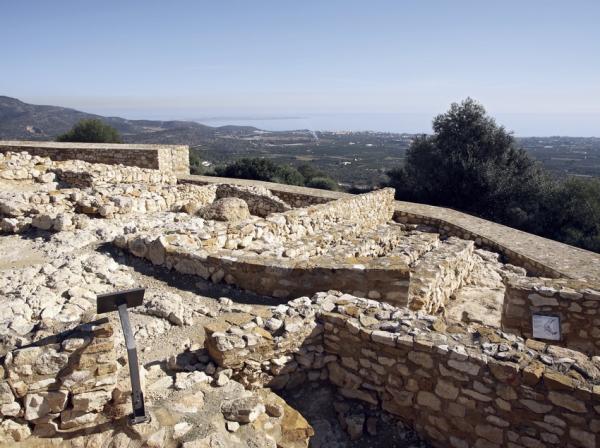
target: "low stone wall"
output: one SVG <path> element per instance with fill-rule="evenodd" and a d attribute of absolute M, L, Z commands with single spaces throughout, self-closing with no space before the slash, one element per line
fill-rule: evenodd
<path fill-rule="evenodd" d="M 408 296 L 408 306 L 414 310 L 423 310 L 429 313 L 435 313 L 446 306 L 453 292 L 462 286 L 463 282 L 467 279 L 474 265 L 473 251 L 474 247 L 473 242 L 452 237 L 438 246 L 435 250 L 427 252 L 417 263 L 411 275 Z"/>
<path fill-rule="evenodd" d="M 163 145 L 129 144 L 83 143 L 40 142 L 36 141 L 0 141 L 0 153 L 25 151 L 32 155 L 47 157 L 55 161 L 74 160 L 81 160 L 93 163 L 101 163 L 115 165 L 119 164 L 144 168 L 156 169 L 165 172 L 170 172 L 180 175 L 189 174 L 189 147 L 185 145 Z"/>
<path fill-rule="evenodd" d="M 403 223 L 430 225 L 436 227 L 443 236 L 456 236 L 463 239 L 473 240 L 478 247 L 503 254 L 507 262 L 525 268 L 530 274 L 554 278 L 562 277 L 595 279 L 600 278 L 600 255 L 595 253 L 554 241 L 454 210 L 446 208 L 402 201 L 394 201 L 394 220 Z M 193 183 L 227 183 L 250 186 L 263 186 L 292 206 L 297 207 L 326 202 L 350 196 L 346 193 L 323 190 L 266 182 L 228 178 L 218 178 L 206 176 L 181 176 L 178 182 Z"/>
<path fill-rule="evenodd" d="M 287 211 L 291 209 L 289 205 L 273 194 L 268 189 L 261 187 L 253 187 L 239 186 L 228 184 L 216 184 L 216 198 L 218 199 L 230 197 L 234 197 L 242 199 L 247 203 L 250 213 L 256 216 L 265 217 L 272 213 L 278 213 Z"/>
<path fill-rule="evenodd" d="M 532 331 L 532 314 L 537 313 L 560 317 L 560 326 L 561 340 L 551 342 L 593 355 L 600 355 L 600 285 L 594 286 L 589 283 L 567 279 L 553 279 L 527 278 L 513 279 L 507 282 L 502 315 L 502 329 L 530 338 L 533 336 Z"/>
<path fill-rule="evenodd" d="M 358 231 L 373 227 L 378 224 L 387 222 L 391 220 L 393 213 L 394 189 L 390 188 L 383 189 L 360 195 L 346 197 L 332 202 L 314 205 L 301 209 L 294 209 L 281 214 L 271 215 L 267 219 L 272 225 L 273 232 L 277 235 L 292 239 L 297 239 L 309 235 L 317 234 L 321 232 L 326 233 L 332 225 L 338 224 L 355 225 Z"/>
<path fill-rule="evenodd" d="M 295 208 L 305 207 L 323 203 L 349 196 L 348 194 L 344 193 L 325 190 L 274 183 L 270 182 L 210 176 L 188 175 L 178 177 L 180 183 L 188 183 L 200 185 L 221 184 L 226 184 L 250 187 L 258 187 L 267 189 L 274 195 L 278 197 L 286 203 Z"/>
<path fill-rule="evenodd" d="M 182 273 L 199 275 L 206 279 L 210 279 L 216 282 L 223 280 L 228 283 L 262 295 L 285 299 L 329 289 L 334 285 L 339 289 L 365 297 L 369 294 L 390 302 L 404 302 L 408 294 L 408 289 L 410 272 L 407 266 L 392 266 L 383 259 L 374 259 L 368 263 L 360 264 L 347 263 L 327 257 L 313 257 L 309 261 L 299 262 L 288 259 L 266 259 L 247 257 L 232 257 L 228 254 L 219 255 L 197 256 L 187 251 L 174 247 L 173 252 L 166 254 L 165 265 Z"/>
<path fill-rule="evenodd" d="M 57 433 L 74 431 L 106 420 L 102 414 L 103 408 L 111 399 L 112 392 L 117 382 L 118 365 L 114 348 L 113 327 L 105 320 L 80 325 L 71 330 L 43 338 L 32 344 L 7 353 L 2 361 L 0 387 L 0 416 L 4 419 L 0 425 L 0 432 L 12 435 L 17 441 L 33 433 L 41 437 L 48 437 Z"/>
<path fill-rule="evenodd" d="M 300 298 L 272 309 L 273 317 L 257 320 L 245 327 L 207 328 L 206 347 L 219 365 L 233 369 L 235 377 L 248 387 L 294 388 L 307 381 L 329 379 L 343 396 L 379 407 L 414 427 L 436 447 L 473 448 L 569 447 L 596 448 L 600 429 L 600 362 L 574 351 L 530 340 L 526 341 L 486 327 L 478 327 L 476 334 L 467 331 L 446 333 L 439 319 L 380 303 L 332 292 L 316 294 L 312 299 Z"/>
<path fill-rule="evenodd" d="M 114 165 L 95 163 L 90 163 L 77 160 L 73 160 L 54 164 L 48 171 L 55 173 L 58 179 L 62 182 L 72 187 L 85 188 L 95 186 L 104 186 L 120 184 L 140 184 L 161 186 L 164 185 L 175 185 L 177 180 L 174 174 L 170 172 L 166 172 L 154 169 L 149 169 L 119 165 Z"/>

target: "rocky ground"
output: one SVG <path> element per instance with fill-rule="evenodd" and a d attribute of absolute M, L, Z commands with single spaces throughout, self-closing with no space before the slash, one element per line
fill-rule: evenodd
<path fill-rule="evenodd" d="M 135 286 L 146 288 L 145 305 L 131 311 L 131 318 L 138 343 L 147 399 L 154 417 L 153 424 L 137 426 L 133 431 L 122 425 L 112 428 L 102 428 L 94 435 L 53 439 L 26 438 L 22 446 L 40 446 L 70 444 L 74 446 L 129 446 L 140 437 L 154 437 L 149 446 L 177 446 L 178 441 L 205 441 L 191 446 L 223 447 L 234 446 L 263 447 L 272 443 L 265 436 L 271 429 L 269 423 L 266 429 L 259 425 L 250 426 L 227 420 L 221 411 L 223 403 L 246 394 L 241 384 L 228 379 L 231 373 L 220 371 L 203 350 L 205 324 L 246 320 L 253 316 L 268 315 L 268 306 L 276 303 L 275 299 L 259 296 L 228 286 L 172 272 L 103 244 L 95 235 L 83 235 L 84 231 L 78 231 L 70 238 L 41 231 L 33 231 L 23 234 L 0 237 L 0 251 L 5 254 L 0 265 L 0 281 L 5 292 L 3 303 L 11 307 L 2 311 L 8 335 L 3 338 L 2 353 L 13 347 L 25 344 L 43 328 L 44 317 L 50 319 L 48 303 L 40 303 L 40 297 L 51 297 L 57 314 L 61 321 L 83 321 L 92 313 L 91 294 Z M 390 418 L 377 415 L 377 433 L 367 421 L 368 410 L 364 411 L 365 434 L 357 429 L 352 415 L 340 417 L 336 410 L 349 407 L 340 396 L 334 401 L 332 388 L 325 386 L 321 389 L 301 390 L 288 393 L 283 398 L 306 415 L 316 431 L 311 446 L 320 447 L 399 446 L 414 447 L 423 446 L 410 429 L 400 427 Z M 123 340 L 117 330 L 118 356 L 124 364 L 126 354 Z M 285 408 L 285 403 L 270 394 L 268 399 Z M 15 442 L 4 441 L 0 446 L 14 446 Z M 117 316 L 109 316 L 119 330 Z M 122 381 L 126 382 L 126 369 L 122 369 Z M 131 403 L 124 398 L 124 407 L 129 409 Z M 42 313 L 42 320 L 39 324 L 35 316 Z M 83 247 L 81 241 L 94 241 Z M 263 419 L 274 418 L 262 413 Z M 28 284 L 33 278 L 35 285 Z"/>
<path fill-rule="evenodd" d="M 182 446 L 186 448 L 267 447 L 295 448 L 305 446 L 310 435 L 312 447 L 427 447 L 413 431 L 384 413 L 337 395 L 332 387 L 318 382 L 285 392 L 282 399 L 268 390 L 247 391 L 232 376 L 232 370 L 219 368 L 204 349 L 205 327 L 237 326 L 243 330 L 260 326 L 272 316 L 272 307 L 282 300 L 243 291 L 212 276 L 186 275 L 134 255 L 136 250 L 124 251 L 112 242 L 137 234 L 160 237 L 166 233 L 190 233 L 200 247 L 215 247 L 252 252 L 257 256 L 299 259 L 327 252 L 332 257 L 384 257 L 392 254 L 407 265 L 414 265 L 420 257 L 441 243 L 435 229 L 384 222 L 362 234 L 357 224 L 340 223 L 330 235 L 294 226 L 285 238 L 262 230 L 271 213 L 289 210 L 289 206 L 265 190 L 227 186 L 203 188 L 175 184 L 175 177 L 136 168 L 117 169 L 74 162 L 57 165 L 46 159 L 13 154 L 0 161 L 0 230 L 19 233 L 0 235 L 0 357 L 5 362 L 9 352 L 96 318 L 96 295 L 136 287 L 146 288 L 144 305 L 131 310 L 131 320 L 138 347 L 147 401 L 153 419 L 151 423 L 128 428 L 124 418 L 131 408 L 125 346 L 116 312 L 108 316 L 116 331 L 116 357 L 121 367 L 112 395 L 94 407 L 108 409 L 114 418 L 74 432 L 30 436 L 32 426 L 58 416 L 57 410 L 42 412 L 45 401 L 35 409 L 35 419 L 18 405 L 9 389 L 0 393 L 0 446 L 53 446 L 134 448 Z M 476 249 L 470 262 L 473 268 L 440 312 L 449 323 L 483 323 L 499 328 L 505 278 L 526 275 L 523 269 L 502 263 L 497 254 Z M 254 221 L 250 237 L 234 239 L 226 234 L 230 223 Z M 58 189 L 57 177 L 72 184 Z"/>

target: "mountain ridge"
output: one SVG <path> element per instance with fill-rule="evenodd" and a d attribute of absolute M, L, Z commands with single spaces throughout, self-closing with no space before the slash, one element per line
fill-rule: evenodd
<path fill-rule="evenodd" d="M 233 126 L 213 127 L 191 121 L 169 120 L 132 120 L 120 117 L 108 117 L 63 107 L 50 105 L 39 105 L 26 103 L 16 98 L 0 95 L 0 139 L 33 140 L 53 140 L 59 135 L 69 130 L 81 119 L 98 119 L 112 126 L 119 131 L 124 142 L 137 143 L 167 143 L 196 145 L 217 137 L 221 131 L 230 134 L 245 134 L 259 129 L 247 126 Z"/>

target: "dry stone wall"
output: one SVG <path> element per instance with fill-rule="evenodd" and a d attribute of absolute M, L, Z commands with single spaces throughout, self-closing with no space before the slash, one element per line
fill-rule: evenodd
<path fill-rule="evenodd" d="M 334 287 L 360 296 L 376 298 L 399 304 L 407 304 L 411 265 L 420 255 L 437 247 L 439 241 L 436 233 L 411 233 L 398 226 L 386 224 L 392 212 L 393 190 L 380 190 L 365 195 L 352 197 L 331 203 L 270 215 L 264 220 L 253 219 L 218 230 L 212 227 L 211 233 L 200 227 L 192 228 L 180 220 L 180 230 L 171 230 L 170 225 L 155 231 L 124 236 L 114 242 L 120 247 L 126 248 L 134 254 L 186 274 L 193 274 L 217 282 L 223 281 L 254 292 L 279 298 L 288 298 Z M 432 291 L 443 290 L 446 298 L 452 292 L 447 288 L 456 288 L 468 270 L 458 270 L 459 280 L 446 285 L 438 284 Z M 266 241 L 272 248 L 278 239 L 281 243 L 280 251 L 263 248 Z M 430 290 L 420 294 L 425 298 L 434 295 Z M 444 251 L 434 262 L 448 256 Z M 453 246 L 449 243 L 441 246 Z"/>
<path fill-rule="evenodd" d="M 118 365 L 114 348 L 113 327 L 106 321 L 97 321 L 80 325 L 70 330 L 43 338 L 31 344 L 7 353 L 2 360 L 0 387 L 0 415 L 3 419 L 0 429 L 18 441 L 32 433 L 41 437 L 51 436 L 57 433 L 73 431 L 107 420 L 102 411 L 111 398 L 112 391 L 117 383 Z"/>
<path fill-rule="evenodd" d="M 345 198 L 329 203 L 314 205 L 301 209 L 294 209 L 279 215 L 269 217 L 268 221 L 275 225 L 274 234 L 293 239 L 322 232 L 327 232 L 331 226 L 339 223 L 354 224 L 360 229 L 372 228 L 376 224 L 387 222 L 391 220 L 393 213 L 394 190 L 389 187 L 369 193 Z"/>
<path fill-rule="evenodd" d="M 485 327 L 447 332 L 438 318 L 331 291 L 317 294 L 311 299 L 304 297 L 274 308 L 272 318 L 256 320 L 242 327 L 232 326 L 225 329 L 207 328 L 207 349 L 220 366 L 234 369 L 234 376 L 249 388 L 267 385 L 276 389 L 298 387 L 306 381 L 328 379 L 343 396 L 377 406 L 413 426 L 436 447 L 473 448 L 570 447 L 595 448 L 600 427 L 600 358 L 590 358 L 575 351 L 531 340 L 527 340 Z"/>
<path fill-rule="evenodd" d="M 55 161 L 76 160 L 81 160 L 92 163 L 133 166 L 158 170 L 183 175 L 189 174 L 189 147 L 185 145 L 156 145 L 134 144 L 84 143 L 39 142 L 34 141 L 0 141 L 0 153 L 13 152 L 26 152 L 35 156 L 47 157 Z"/>
<path fill-rule="evenodd" d="M 570 348 L 594 355 L 600 355 L 600 286 L 580 281 L 568 279 L 546 279 L 525 277 L 527 278 L 513 279 L 507 282 L 502 316 L 502 327 L 506 330 L 529 338 L 533 337 L 532 324 L 532 314 L 542 314 L 560 317 L 560 334 L 561 340 L 552 343 L 566 346 Z"/>
<path fill-rule="evenodd" d="M 106 186 L 120 184 L 170 185 L 176 185 L 177 179 L 173 173 L 169 172 L 163 172 L 158 170 L 124 166 L 118 166 L 96 163 L 90 163 L 77 160 L 70 160 L 72 161 L 61 162 L 53 164 L 49 171 L 54 172 L 61 181 L 71 187 L 84 188 L 95 186 Z"/>
<path fill-rule="evenodd" d="M 500 241 L 496 241 L 473 232 L 451 222 L 434 217 L 397 209 L 394 214 L 394 220 L 401 223 L 423 224 L 433 226 L 438 229 L 439 233 L 444 237 L 456 237 L 474 241 L 477 246 L 492 251 L 500 253 L 505 257 L 507 261 L 515 265 L 522 267 L 531 273 L 536 275 L 554 278 L 558 278 L 563 276 L 559 271 L 531 257 L 510 249 Z"/>
<path fill-rule="evenodd" d="M 291 209 L 289 205 L 274 195 L 267 189 L 263 187 L 247 187 L 228 184 L 217 184 L 216 189 L 216 199 L 232 197 L 240 198 L 247 203 L 250 213 L 256 216 L 265 217 L 272 213 L 278 213 L 287 211 Z"/>
<path fill-rule="evenodd" d="M 473 268 L 474 262 L 473 254 L 474 242 L 451 237 L 439 245 L 437 249 L 428 252 L 418 261 L 410 279 L 410 285 L 408 295 L 408 306 L 415 310 L 423 310 L 430 313 L 435 313 L 444 308 L 450 299 L 451 294 L 463 285 Z"/>
<path fill-rule="evenodd" d="M 133 213 L 148 213 L 164 211 L 178 211 L 201 208 L 213 202 L 216 195 L 216 186 L 176 185 L 177 180 L 173 173 L 143 168 L 90 163 L 79 161 L 54 162 L 48 158 L 22 153 L 0 153 L 0 196 L 0 231 L 7 233 L 20 233 L 31 227 L 55 231 L 81 229 L 87 225 L 89 215 L 108 217 Z"/>

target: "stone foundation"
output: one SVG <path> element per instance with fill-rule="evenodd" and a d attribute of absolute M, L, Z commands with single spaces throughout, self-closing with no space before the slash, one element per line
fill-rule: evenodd
<path fill-rule="evenodd" d="M 600 288 L 589 283 L 567 279 L 555 279 L 523 278 L 507 281 L 502 317 L 502 325 L 503 329 L 529 338 L 532 337 L 532 314 L 537 313 L 560 317 L 561 340 L 551 342 L 593 355 L 600 355 Z"/>
<path fill-rule="evenodd" d="M 408 296 L 408 306 L 415 310 L 423 310 L 430 313 L 435 313 L 446 306 L 453 292 L 457 290 L 469 276 L 474 264 L 473 253 L 474 246 L 473 242 L 452 237 L 441 244 L 434 250 L 427 253 L 418 261 L 410 279 L 410 286 Z"/>
<path fill-rule="evenodd" d="M 474 448 L 489 447 L 574 447 L 593 448 L 597 446 L 597 434 L 600 429 L 600 362 L 574 351 L 529 340 L 525 340 L 480 326 L 475 333 L 454 330 L 447 334 L 439 319 L 375 302 L 331 292 L 317 294 L 311 299 L 301 298 L 273 309 L 273 317 L 240 327 L 218 328 L 207 327 L 207 348 L 219 365 L 233 369 L 235 377 L 251 389 L 265 385 L 276 389 L 298 387 L 308 380 L 328 380 L 337 386 L 341 395 L 379 407 L 412 425 L 436 447 Z"/>
<path fill-rule="evenodd" d="M 88 143 L 72 143 L 29 141 L 0 141 L 0 153 L 24 151 L 32 155 L 46 157 L 55 161 L 76 160 L 81 160 L 92 163 L 98 163 L 116 165 L 136 166 L 142 168 L 146 168 L 183 175 L 189 174 L 189 147 L 185 145 L 162 145 L 128 144 Z"/>
<path fill-rule="evenodd" d="M 19 430 L 24 435 L 32 432 L 41 437 L 74 431 L 106 421 L 107 417 L 102 414 L 104 407 L 111 399 L 113 390 L 117 382 L 118 365 L 114 345 L 112 326 L 104 320 L 80 325 L 70 330 L 54 334 L 6 354 L 2 362 L 3 379 L 0 383 L 0 414 L 4 419 L 0 424 L 0 428 L 14 436 Z"/>

